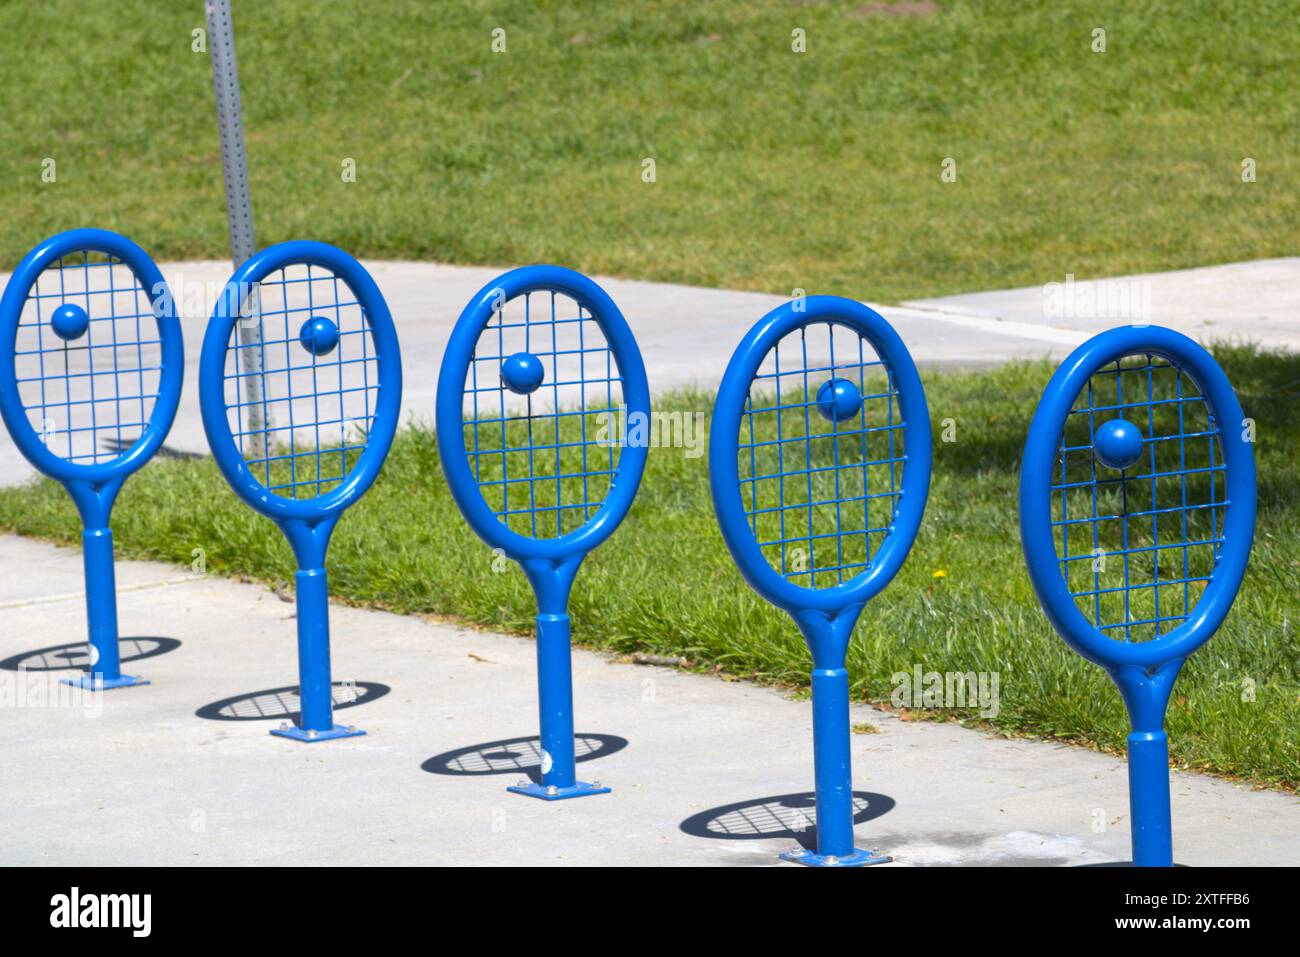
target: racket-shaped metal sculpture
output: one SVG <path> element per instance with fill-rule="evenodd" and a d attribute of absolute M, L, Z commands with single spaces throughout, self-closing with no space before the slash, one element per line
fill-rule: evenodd
<path fill-rule="evenodd" d="M 0 303 L 0 412 L 19 450 L 39 471 L 65 485 L 83 521 L 83 547 L 90 649 L 88 671 L 70 684 L 107 689 L 149 683 L 139 677 L 121 674 L 110 513 L 125 479 L 149 460 L 161 446 L 171 426 L 180 397 L 184 360 L 181 329 L 171 294 L 156 265 L 138 245 L 118 234 L 96 229 L 77 229 L 54 236 L 31 251 L 15 269 Z"/>
<path fill-rule="evenodd" d="M 1132 723 L 1128 747 L 1133 863 L 1144 866 L 1173 865 L 1165 711 L 1183 661 L 1212 635 L 1225 618 L 1244 574 L 1253 536 L 1256 491 L 1253 453 L 1241 407 L 1223 371 L 1204 349 L 1178 332 L 1155 326 L 1132 326 L 1107 331 L 1080 345 L 1052 376 L 1031 423 L 1022 461 L 1020 492 L 1021 536 L 1029 573 L 1041 605 L 1058 633 L 1079 654 L 1106 669 L 1121 691 Z"/>
<path fill-rule="evenodd" d="M 568 599 L 576 573 L 585 556 L 613 532 L 632 504 L 646 462 L 649 395 L 644 367 L 631 331 L 612 299 L 592 280 L 562 267 L 539 265 L 509 271 L 480 290 L 461 314 L 444 355 L 438 386 L 436 427 L 441 461 L 454 498 L 474 531 L 488 544 L 521 564 L 539 602 L 536 621 L 542 781 L 511 787 L 511 791 L 552 801 L 610 791 L 576 779 Z"/>
<path fill-rule="evenodd" d="M 863 608 L 897 573 L 919 529 L 928 493 L 931 462 L 931 434 L 925 396 L 917 370 L 901 339 L 879 314 L 855 301 L 818 295 L 782 305 L 760 320 L 741 342 L 728 365 L 717 396 L 710 433 L 710 477 L 713 500 L 724 539 L 744 577 L 763 597 L 792 615 L 812 653 L 817 851 L 798 850 L 781 857 L 815 866 L 861 866 L 890 860 L 884 854 L 854 848 L 847 645 Z"/>
<path fill-rule="evenodd" d="M 330 659 L 326 550 L 341 513 L 363 495 L 379 473 L 396 430 L 400 407 L 401 365 L 394 323 L 380 291 L 365 269 L 345 252 L 320 242 L 294 241 L 276 245 L 254 255 L 237 269 L 222 294 L 205 335 L 200 361 L 200 397 L 204 427 L 216 462 L 235 492 L 257 511 L 276 522 L 289 540 L 299 567 L 295 577 L 301 714 L 300 725 L 270 732 L 301 741 L 316 741 L 363 734 L 358 728 L 334 724 Z"/>

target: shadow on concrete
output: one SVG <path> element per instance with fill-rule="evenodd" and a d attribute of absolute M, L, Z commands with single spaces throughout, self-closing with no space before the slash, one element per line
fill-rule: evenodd
<path fill-rule="evenodd" d="M 1090 863 L 1075 865 L 1078 868 L 1131 868 L 1135 866 L 1132 861 L 1128 860 L 1116 861 Z M 1189 865 L 1173 863 L 1173 868 L 1182 868 L 1190 866 Z"/>
<path fill-rule="evenodd" d="M 295 722 L 302 716 L 298 686 L 288 686 L 223 699 L 201 707 L 196 712 L 197 716 L 208 720 L 227 721 L 291 720 Z M 391 692 L 390 686 L 372 682 L 333 682 L 332 687 L 333 707 L 335 711 L 369 703 Z"/>
<path fill-rule="evenodd" d="M 139 441 L 139 436 L 131 438 L 118 439 L 114 437 L 102 437 L 100 443 L 101 449 L 106 452 L 119 454 L 127 451 Z M 161 458 L 180 460 L 194 460 L 205 458 L 205 455 L 173 448 L 163 443 L 154 454 Z"/>
<path fill-rule="evenodd" d="M 89 667 L 89 642 L 82 642 L 53 646 L 29 652 L 25 652 L 0 661 L 0 669 L 14 671 L 38 672 L 74 669 L 84 671 Z M 124 664 L 165 654 L 181 646 L 181 642 L 174 638 L 151 636 L 119 638 L 120 661 Z"/>
<path fill-rule="evenodd" d="M 537 736 L 501 740 L 457 749 L 430 758 L 421 765 L 422 770 L 435 774 L 459 776 L 501 775 L 509 774 L 525 776 L 536 784 L 542 779 L 540 740 Z M 599 759 L 623 750 L 629 743 L 626 739 L 613 735 L 589 733 L 575 733 L 575 758 L 578 763 Z"/>
<path fill-rule="evenodd" d="M 723 840 L 755 840 L 786 839 L 796 841 L 806 849 L 816 849 L 815 799 L 812 792 L 773 796 L 741 802 L 699 812 L 681 823 L 680 831 L 695 837 Z M 854 791 L 853 798 L 855 825 L 878 818 L 893 809 L 896 803 L 893 798 L 878 793 Z"/>

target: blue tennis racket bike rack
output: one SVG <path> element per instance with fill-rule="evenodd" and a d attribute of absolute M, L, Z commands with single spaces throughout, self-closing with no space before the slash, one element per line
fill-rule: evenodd
<path fill-rule="evenodd" d="M 635 422 L 648 422 L 650 403 L 645 370 L 631 330 L 612 299 L 593 280 L 560 266 L 536 265 L 510 271 L 480 289 L 461 314 L 444 354 L 437 390 L 436 430 L 441 462 L 455 501 L 477 536 L 521 565 L 538 599 L 536 627 L 541 756 L 541 781 L 522 782 L 508 790 L 543 800 L 558 800 L 608 792 L 609 788 L 576 779 L 568 598 L 578 569 L 586 555 L 611 535 L 631 506 L 646 463 L 646 442 L 629 441 Z"/>
<path fill-rule="evenodd" d="M 84 674 L 68 683 L 92 689 L 111 689 L 149 683 L 145 679 L 121 673 L 110 514 L 115 500 L 127 477 L 146 463 L 161 447 L 172 424 L 180 398 L 184 363 L 182 335 L 172 295 L 157 267 L 143 249 L 122 235 L 98 229 L 77 229 L 55 235 L 32 250 L 15 269 L 0 302 L 0 413 L 19 450 L 36 469 L 63 484 L 75 503 L 83 524 L 83 547 L 90 662 Z"/>
<path fill-rule="evenodd" d="M 295 574 L 301 723 L 270 732 L 298 741 L 313 742 L 364 734 L 359 728 L 334 724 L 326 562 L 329 540 L 344 510 L 359 500 L 378 475 L 395 433 L 400 410 L 401 366 L 397 335 L 388 307 L 369 273 L 346 252 L 320 242 L 291 240 L 250 256 L 235 272 L 220 296 L 204 338 L 198 371 L 202 420 L 215 460 L 231 487 L 250 507 L 276 522 L 289 541 L 299 568 Z"/>
<path fill-rule="evenodd" d="M 861 866 L 887 862 L 889 856 L 854 846 L 847 647 L 864 607 L 898 572 L 919 530 L 928 493 L 932 454 L 928 410 L 919 374 L 901 339 L 880 315 L 860 303 L 838 297 L 816 296 L 789 302 L 770 312 L 749 331 L 731 358 L 719 389 L 711 423 L 709 458 L 712 497 L 724 540 L 743 576 L 759 594 L 791 615 L 811 650 L 817 847 L 783 854 L 781 858 L 812 866 Z"/>
<path fill-rule="evenodd" d="M 1128 753 L 1133 865 L 1173 866 L 1166 709 L 1183 662 L 1219 628 L 1235 598 L 1248 561 L 1255 523 L 1256 487 L 1253 451 L 1240 405 L 1224 372 L 1207 352 L 1188 337 L 1159 326 L 1130 326 L 1105 331 L 1076 348 L 1050 379 L 1031 423 L 1023 455 L 1019 496 L 1022 544 L 1032 584 L 1052 626 L 1077 653 L 1105 669 L 1118 687 L 1131 720 Z"/>

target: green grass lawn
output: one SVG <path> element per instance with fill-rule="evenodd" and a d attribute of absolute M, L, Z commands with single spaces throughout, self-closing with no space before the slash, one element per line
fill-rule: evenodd
<path fill-rule="evenodd" d="M 945 419 L 955 420 L 956 442 L 936 441 L 933 487 L 922 532 L 900 575 L 868 608 L 851 643 L 848 663 L 857 699 L 888 703 L 897 671 L 999 672 L 1000 713 L 984 725 L 1011 733 L 1056 737 L 1111 750 L 1122 749 L 1128 726 L 1120 698 L 1103 672 L 1074 655 L 1052 632 L 1032 595 L 1020 550 L 1016 517 L 1017 468 L 1026 425 L 1051 370 L 1046 363 L 1011 364 L 993 372 L 928 375 L 926 385 L 937 440 Z M 1300 392 L 1300 357 L 1237 347 L 1215 350 L 1258 428 L 1259 520 L 1252 562 L 1235 608 L 1218 635 L 1187 663 L 1168 714 L 1172 753 L 1176 763 L 1293 789 L 1300 785 L 1300 647 L 1294 637 L 1300 612 L 1300 488 L 1294 480 L 1300 425 L 1291 411 Z M 681 448 L 653 448 L 638 500 L 615 537 L 586 560 L 570 604 L 576 640 L 592 648 L 686 656 L 698 668 L 796 686 L 808 684 L 809 658 L 790 619 L 755 596 L 740 578 L 717 532 L 708 491 L 706 457 L 688 457 Z M 330 553 L 331 591 L 357 603 L 450 617 L 509 632 L 530 633 L 535 604 L 523 575 L 512 563 L 500 562 L 466 527 L 446 489 L 432 431 L 417 426 L 400 433 L 380 480 L 339 525 Z M 292 580 L 293 558 L 279 530 L 238 501 L 209 460 L 157 460 L 128 482 L 112 518 L 119 555 L 191 563 L 194 549 L 203 548 L 209 572 L 275 582 Z M 79 539 L 79 522 L 63 488 L 43 480 L 27 487 L 0 489 L 0 528 L 65 541 Z M 661 399 L 662 407 L 708 414 L 710 396 L 678 393 Z M 973 710 L 917 710 L 917 717 L 982 723 Z"/>
<path fill-rule="evenodd" d="M 788 293 L 795 288 L 889 301 L 899 298 L 1294 254 L 1300 234 L 1300 25 L 1290 0 L 1026 3 L 1022 0 L 939 0 L 925 16 L 891 16 L 857 0 L 739 0 L 558 3 L 529 0 L 333 3 L 237 0 L 234 4 L 258 241 L 312 238 L 336 243 L 359 255 L 501 265 L 548 260 L 589 272 Z M 191 51 L 191 31 L 203 23 L 199 0 L 51 1 L 0 6 L 0 57 L 9 64 L 0 119 L 0 265 L 10 265 L 56 229 L 93 225 L 126 232 L 159 258 L 229 256 L 208 55 Z M 944 158 L 956 160 L 957 182 L 940 182 Z M 1258 182 L 1242 183 L 1241 163 L 1256 160 Z M 1094 28 L 1107 30 L 1105 53 L 1090 50 Z M 56 182 L 41 182 L 43 159 L 56 160 Z M 794 29 L 806 31 L 806 53 L 791 52 Z M 656 161 L 656 182 L 641 181 L 645 158 Z M 356 182 L 342 182 L 343 160 L 356 162 Z M 497 27 L 505 30 L 506 52 L 490 49 Z"/>

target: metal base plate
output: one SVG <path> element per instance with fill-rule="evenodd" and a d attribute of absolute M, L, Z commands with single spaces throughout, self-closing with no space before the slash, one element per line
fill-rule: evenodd
<path fill-rule="evenodd" d="M 611 788 L 602 786 L 598 783 L 590 783 L 578 781 L 572 786 L 564 788 L 548 787 L 538 783 L 532 782 L 525 785 L 508 786 L 507 790 L 511 792 L 548 801 L 553 801 L 611 792 Z"/>
<path fill-rule="evenodd" d="M 114 679 L 106 679 L 85 673 L 75 678 L 69 678 L 63 679 L 63 683 L 88 690 L 110 690 L 119 688 L 150 684 L 149 680 L 136 676 L 122 675 Z"/>
<path fill-rule="evenodd" d="M 363 736 L 366 732 L 354 726 L 334 725 L 331 729 L 323 731 L 305 730 L 296 726 L 274 729 L 268 732 L 272 735 L 308 743 L 340 738 Z"/>
<path fill-rule="evenodd" d="M 845 856 L 820 855 L 815 852 L 801 848 L 797 850 L 781 854 L 779 859 L 814 867 L 860 867 L 891 862 L 892 858 L 874 850 L 869 851 L 855 848 L 851 855 Z"/>

